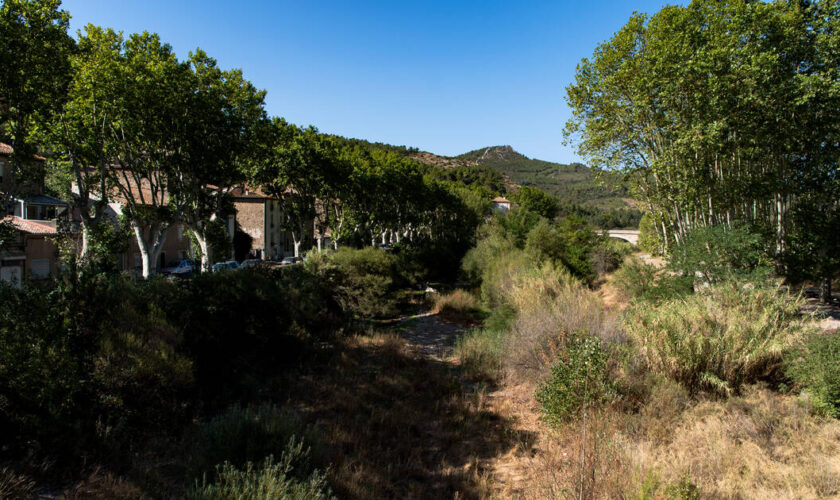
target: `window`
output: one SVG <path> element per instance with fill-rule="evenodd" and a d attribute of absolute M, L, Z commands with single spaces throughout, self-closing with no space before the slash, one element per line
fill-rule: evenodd
<path fill-rule="evenodd" d="M 31 274 L 33 278 L 38 279 L 44 279 L 50 276 L 50 259 L 33 259 L 31 262 Z"/>

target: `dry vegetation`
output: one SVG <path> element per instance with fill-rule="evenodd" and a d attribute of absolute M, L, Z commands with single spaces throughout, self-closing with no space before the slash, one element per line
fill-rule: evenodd
<path fill-rule="evenodd" d="M 324 357 L 323 362 L 310 366 L 291 382 L 290 397 L 305 420 L 314 424 L 321 434 L 332 466 L 327 476 L 340 498 L 480 498 L 489 495 L 491 488 L 490 478 L 483 465 L 491 458 L 505 454 L 527 435 L 511 432 L 509 423 L 490 410 L 484 389 L 463 385 L 453 364 L 421 357 L 407 346 L 403 339 L 392 333 L 352 337 Z"/>
<path fill-rule="evenodd" d="M 768 290 L 720 289 L 691 297 L 685 307 L 655 317 L 676 324 L 658 331 L 645 315 L 634 316 L 631 308 L 622 319 L 618 315 L 628 304 L 618 304 L 606 313 L 597 292 L 578 285 L 561 272 L 545 267 L 522 272 L 519 278 L 507 279 L 508 301 L 518 312 L 505 335 L 480 333 L 462 342 L 458 353 L 465 363 L 476 362 L 478 347 L 495 343 L 500 387 L 490 395 L 490 407 L 510 423 L 514 432 L 532 437 L 493 459 L 493 496 L 503 498 L 822 498 L 840 497 L 840 421 L 817 416 L 806 399 L 778 390 L 779 351 L 796 342 L 808 328 L 796 314 L 797 300 Z M 555 430 L 545 424 L 534 396 L 535 384 L 545 378 L 567 335 L 581 331 L 602 339 L 611 349 L 610 369 L 621 393 L 612 403 L 591 408 L 585 426 L 579 417 Z M 698 359 L 697 373 L 711 370 L 733 384 L 725 391 L 712 390 L 669 369 L 680 365 L 682 356 Z M 666 332 L 684 330 L 706 340 L 696 345 L 668 338 Z M 628 322 L 629 335 L 624 337 L 622 322 Z M 682 346 L 687 352 L 670 352 Z M 654 350 L 653 345 L 672 346 Z M 650 359 L 656 350 L 661 358 Z"/>

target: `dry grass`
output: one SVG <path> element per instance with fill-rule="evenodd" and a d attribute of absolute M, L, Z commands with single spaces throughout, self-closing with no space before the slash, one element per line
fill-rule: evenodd
<path fill-rule="evenodd" d="M 435 296 L 434 304 L 431 312 L 438 315 L 447 320 L 463 324 L 474 324 L 480 319 L 483 314 L 482 308 L 474 295 L 465 290 L 457 289 L 447 294 Z"/>
<path fill-rule="evenodd" d="M 733 283 L 725 283 L 682 299 L 672 299 L 657 305 L 646 302 L 637 303 L 626 315 L 625 328 L 632 341 L 651 370 L 664 374 L 685 385 L 690 391 L 709 390 L 725 395 L 738 390 L 740 385 L 773 375 L 778 369 L 784 352 L 801 341 L 811 320 L 800 315 L 801 301 L 778 289 L 743 286 Z"/>
<path fill-rule="evenodd" d="M 333 451 L 327 460 L 333 464 L 328 478 L 340 498 L 485 498 L 492 488 L 486 464 L 491 458 L 507 452 L 521 436 L 510 430 L 510 423 L 491 410 L 484 390 L 462 385 L 457 367 L 451 363 L 422 358 L 407 346 L 404 340 L 392 334 L 375 334 L 348 339 L 320 363 L 311 365 L 292 382 L 289 399 L 297 404 L 302 417 L 319 428 L 326 448 Z"/>
<path fill-rule="evenodd" d="M 506 339 L 503 360 L 507 376 L 513 384 L 535 384 L 546 377 L 569 336 L 581 332 L 609 341 L 624 341 L 615 316 L 606 312 L 595 293 L 585 287 L 563 270 L 550 265 L 522 273 L 507 292 L 510 301 L 519 313 Z"/>
<path fill-rule="evenodd" d="M 632 470 L 652 471 L 666 483 L 674 483 L 688 476 L 704 496 L 715 498 L 766 498 L 783 499 L 806 498 L 827 498 L 840 496 L 840 421 L 815 418 L 796 398 L 781 395 L 753 385 L 743 396 L 731 398 L 723 402 L 703 402 L 688 409 L 675 421 L 666 424 L 668 440 L 659 435 L 626 436 L 622 446 Z M 631 490 L 639 487 L 639 476 L 628 485 Z"/>

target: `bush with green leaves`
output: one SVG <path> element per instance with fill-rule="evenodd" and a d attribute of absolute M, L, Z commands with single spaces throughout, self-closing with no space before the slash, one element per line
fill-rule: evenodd
<path fill-rule="evenodd" d="M 808 319 L 799 314 L 802 300 L 774 286 L 762 286 L 731 281 L 718 284 L 700 292 L 680 298 L 665 300 L 659 303 L 637 302 L 624 313 L 624 329 L 650 370 L 668 377 L 680 383 L 694 394 L 704 390 L 724 396 L 738 391 L 742 385 L 778 375 L 784 354 L 799 343 L 809 331 Z"/>
<path fill-rule="evenodd" d="M 565 349 L 560 355 L 557 362 L 551 369 L 551 376 L 539 385 L 536 394 L 536 400 L 541 404 L 544 421 L 554 427 L 558 427 L 571 420 L 588 407 L 597 406 L 611 400 L 615 395 L 615 388 L 607 368 L 608 353 L 602 346 L 601 339 L 583 334 L 579 334 L 571 337 L 568 341 Z"/>
<path fill-rule="evenodd" d="M 334 498 L 325 475 L 316 470 L 301 475 L 298 464 L 309 462 L 309 450 L 304 447 L 304 442 L 291 438 L 276 462 L 273 456 L 268 457 L 258 465 L 248 461 L 242 468 L 226 462 L 218 466 L 211 480 L 208 480 L 206 475 L 186 493 L 187 500 L 317 500 Z"/>
<path fill-rule="evenodd" d="M 308 473 L 312 467 L 309 458 L 319 463 L 323 454 L 315 432 L 303 424 L 299 417 L 294 413 L 271 404 L 261 404 L 247 407 L 234 406 L 200 425 L 192 438 L 195 443 L 191 452 L 190 467 L 193 476 L 199 476 L 212 471 L 217 464 L 228 463 L 237 467 L 244 466 L 248 461 L 260 465 L 264 459 L 272 455 L 280 457 L 288 443 L 296 437 L 309 446 L 315 446 L 314 452 L 307 452 L 305 461 L 298 460 L 293 464 L 298 471 Z"/>
<path fill-rule="evenodd" d="M 788 354 L 785 361 L 785 372 L 792 380 L 802 388 L 818 413 L 840 419 L 840 333 L 835 332 L 815 333 L 807 338 L 803 345 Z"/>
<path fill-rule="evenodd" d="M 693 276 L 706 283 L 714 283 L 735 277 L 749 278 L 767 276 L 772 270 L 772 261 L 767 255 L 767 246 L 762 236 L 743 224 L 732 224 L 730 228 L 723 225 L 695 228 L 678 243 L 671 248 L 669 267 L 686 276 Z"/>
<path fill-rule="evenodd" d="M 683 297 L 693 293 L 693 278 L 658 269 L 637 259 L 628 259 L 613 275 L 612 282 L 627 299 L 655 302 Z"/>
<path fill-rule="evenodd" d="M 377 248 L 367 247 L 361 249 L 341 248 L 336 252 L 323 254 L 317 258 L 313 256 L 304 264 L 307 270 L 329 284 L 343 309 L 357 316 L 367 318 L 389 316 L 396 312 L 397 303 L 394 293 L 400 284 L 400 278 L 397 268 L 397 258 L 394 254 Z"/>

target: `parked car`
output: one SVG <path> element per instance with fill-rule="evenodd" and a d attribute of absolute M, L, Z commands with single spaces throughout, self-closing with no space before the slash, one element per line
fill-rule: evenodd
<path fill-rule="evenodd" d="M 180 260 L 172 262 L 165 268 L 160 271 L 161 274 L 179 278 L 188 278 L 192 276 L 195 271 L 199 268 L 199 262 L 195 259 L 180 259 Z"/>
<path fill-rule="evenodd" d="M 259 259 L 248 259 L 241 262 L 239 267 L 242 269 L 252 269 L 257 267 L 263 262 Z"/>
<path fill-rule="evenodd" d="M 293 256 L 289 257 L 282 258 L 281 265 L 291 265 L 299 263 L 303 261 L 304 260 L 300 257 L 296 257 Z"/>
<path fill-rule="evenodd" d="M 212 271 L 217 272 L 229 270 L 235 270 L 240 268 L 240 264 L 235 261 L 226 261 L 217 263 L 212 266 Z"/>

